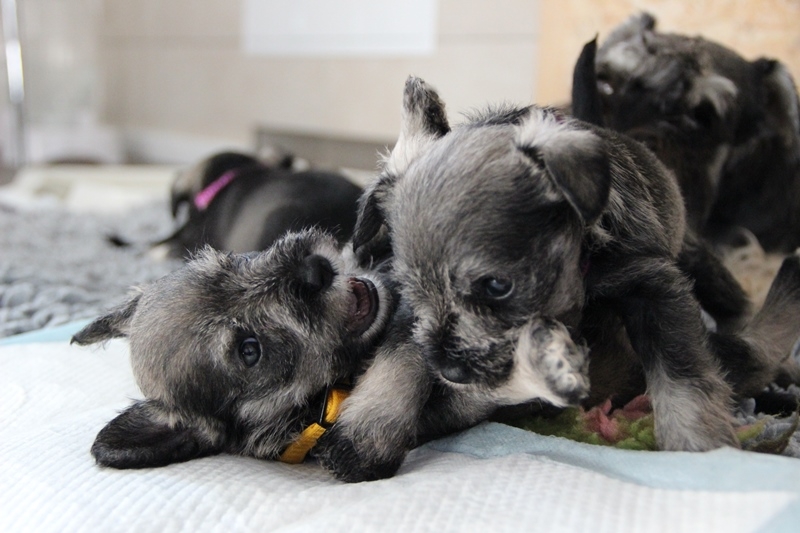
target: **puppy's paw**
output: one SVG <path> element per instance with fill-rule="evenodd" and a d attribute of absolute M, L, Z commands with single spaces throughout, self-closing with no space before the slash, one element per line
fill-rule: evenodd
<path fill-rule="evenodd" d="M 403 462 L 406 453 L 404 449 L 385 457 L 379 457 L 345 435 L 341 428 L 335 425 L 323 435 L 313 450 L 313 454 L 321 465 L 339 480 L 352 483 L 356 482 L 371 481 L 392 477 L 397 471 Z"/>
<path fill-rule="evenodd" d="M 588 364 L 588 349 L 574 342 L 565 326 L 555 320 L 539 318 L 532 321 L 517 332 L 514 359 L 514 367 L 510 378 L 498 393 L 501 399 L 508 403 L 522 403 L 537 399 L 543 399 L 557 406 L 575 405 L 588 395 L 589 389 Z"/>
<path fill-rule="evenodd" d="M 651 399 L 654 415 L 656 441 L 660 450 L 671 451 L 708 451 L 726 446 L 739 448 L 740 444 L 733 427 L 733 418 L 730 407 L 731 388 L 720 376 L 710 372 L 704 376 L 686 380 L 678 380 L 665 373 L 658 373 L 648 376 L 648 393 Z"/>
<path fill-rule="evenodd" d="M 551 320 L 542 320 L 538 327 L 534 327 L 530 334 L 532 338 L 533 345 L 537 347 L 534 353 L 534 357 L 539 356 L 534 362 L 535 367 L 545 376 L 546 382 L 551 391 L 564 400 L 567 404 L 574 405 L 587 396 L 589 391 L 588 362 L 588 348 L 574 342 L 565 326 L 558 322 Z"/>

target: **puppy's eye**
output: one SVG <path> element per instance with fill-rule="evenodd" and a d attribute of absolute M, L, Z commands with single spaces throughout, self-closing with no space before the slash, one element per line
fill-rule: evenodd
<path fill-rule="evenodd" d="M 251 367 L 255 365 L 260 360 L 261 354 L 261 347 L 259 341 L 253 337 L 248 337 L 241 342 L 238 349 L 239 355 L 246 366 Z"/>
<path fill-rule="evenodd" d="M 499 300 L 507 297 L 513 292 L 513 282 L 510 280 L 488 276 L 479 280 L 478 285 L 481 295 L 488 299 Z"/>

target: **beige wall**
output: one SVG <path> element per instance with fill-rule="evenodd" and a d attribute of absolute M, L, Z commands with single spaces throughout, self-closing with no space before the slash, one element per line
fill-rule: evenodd
<path fill-rule="evenodd" d="M 600 43 L 611 29 L 632 14 L 643 10 L 652 13 L 658 20 L 658 28 L 664 31 L 694 35 L 699 34 L 733 48 L 749 60 L 766 55 L 781 60 L 790 68 L 796 80 L 800 78 L 800 0 L 612 0 L 601 2 L 585 0 L 541 0 L 540 10 L 542 26 L 538 63 L 541 68 L 535 90 L 538 102 L 552 104 L 567 101 L 570 89 L 572 66 L 583 45 L 599 32 Z"/>
<path fill-rule="evenodd" d="M 772 56 L 784 61 L 800 79 L 800 0 L 462 0 L 439 0 L 436 53 L 426 57 L 346 58 L 275 58 L 244 55 L 240 45 L 240 0 L 25 0 L 25 6 L 31 117 L 47 121 L 48 106 L 89 105 L 101 120 L 123 131 L 129 153 L 139 151 L 139 161 L 161 150 L 156 160 L 185 160 L 222 142 L 250 145 L 257 127 L 385 142 L 396 139 L 403 82 L 408 74 L 421 75 L 439 89 L 446 101 L 452 117 L 491 101 L 561 103 L 568 98 L 572 64 L 583 43 L 599 32 L 601 40 L 611 28 L 639 9 L 653 11 L 664 30 L 703 34 L 739 50 L 745 57 Z M 50 60 L 64 70 L 46 66 Z"/>
<path fill-rule="evenodd" d="M 376 140 L 393 140 L 398 132 L 402 89 L 405 78 L 412 73 L 423 77 L 440 90 L 452 113 L 474 107 L 483 102 L 503 100 L 528 104 L 534 91 L 537 30 L 537 0 L 439 0 L 437 52 L 428 57 L 348 58 L 285 58 L 246 56 L 240 50 L 240 5 L 236 0 L 136 0 L 104 0 L 101 46 L 106 83 L 104 116 L 112 123 L 128 128 L 141 128 L 237 139 L 248 139 L 256 126 Z"/>

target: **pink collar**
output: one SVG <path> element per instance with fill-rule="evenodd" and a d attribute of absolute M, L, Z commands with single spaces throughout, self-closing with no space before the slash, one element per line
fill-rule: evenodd
<path fill-rule="evenodd" d="M 195 195 L 194 200 L 195 207 L 200 211 L 206 210 L 217 194 L 221 191 L 235 179 L 238 173 L 237 168 L 226 172 Z"/>

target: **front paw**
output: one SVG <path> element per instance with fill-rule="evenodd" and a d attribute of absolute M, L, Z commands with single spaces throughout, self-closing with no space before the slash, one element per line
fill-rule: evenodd
<path fill-rule="evenodd" d="M 406 449 L 398 450 L 397 452 L 384 457 L 379 457 L 374 450 L 366 449 L 363 445 L 359 447 L 355 440 L 347 437 L 339 426 L 335 425 L 322 436 L 313 450 L 313 454 L 323 468 L 329 471 L 333 476 L 342 481 L 351 483 L 355 482 L 372 481 L 391 477 L 396 473 L 403 461 L 406 453 Z"/>
<path fill-rule="evenodd" d="M 588 364 L 588 349 L 575 343 L 564 325 L 554 320 L 537 318 L 518 330 L 511 332 L 511 342 L 514 347 L 513 368 L 508 380 L 495 394 L 499 403 L 512 404 L 526 403 L 537 399 L 544 400 L 558 407 L 577 404 L 588 395 L 589 389 Z"/>
<path fill-rule="evenodd" d="M 530 330 L 530 334 L 534 348 L 530 355 L 534 358 L 533 364 L 544 377 L 550 391 L 568 405 L 576 405 L 583 399 L 588 396 L 589 390 L 588 363 L 588 348 L 573 341 L 569 332 L 564 325 L 553 320 L 542 320 Z"/>

